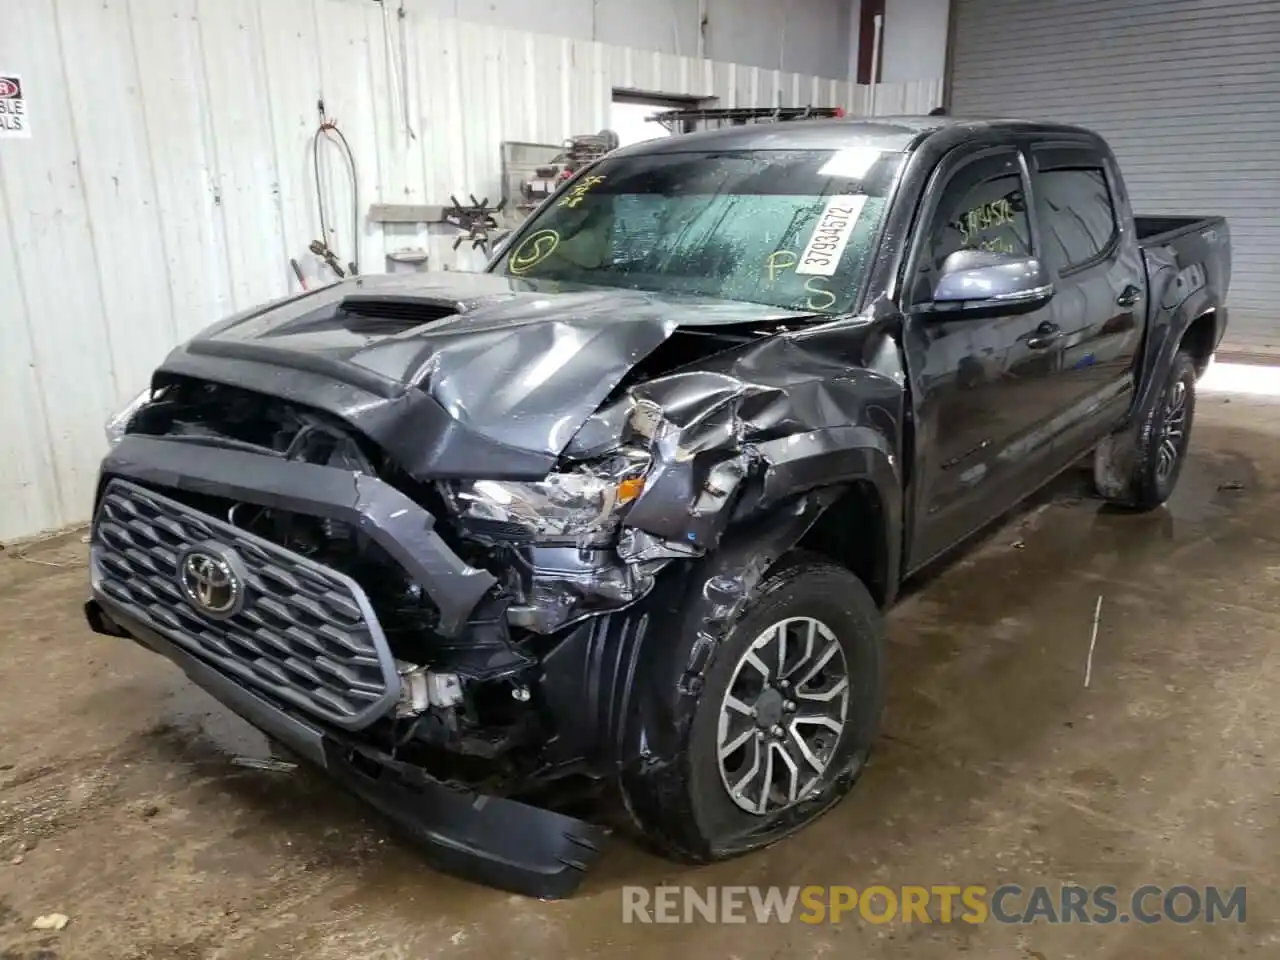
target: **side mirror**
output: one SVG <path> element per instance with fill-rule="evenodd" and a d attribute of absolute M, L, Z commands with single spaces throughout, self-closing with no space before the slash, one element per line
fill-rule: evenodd
<path fill-rule="evenodd" d="M 1046 305 L 1054 294 L 1054 288 L 1042 263 L 1036 258 L 979 250 L 961 250 L 949 255 L 943 263 L 941 274 L 934 289 L 932 302 L 926 305 L 926 310 L 934 315 L 978 318 L 1026 313 Z"/>

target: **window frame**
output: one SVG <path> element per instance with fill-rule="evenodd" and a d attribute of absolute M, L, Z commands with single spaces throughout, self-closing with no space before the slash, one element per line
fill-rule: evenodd
<path fill-rule="evenodd" d="M 1026 154 L 1017 144 L 1004 143 L 967 147 L 958 147 L 942 158 L 927 182 L 913 232 L 910 252 L 900 283 L 905 309 L 910 310 L 930 301 L 911 299 L 911 279 L 919 274 L 935 218 L 946 191 L 958 175 L 975 164 L 994 160 L 1002 162 L 1013 161 L 1013 170 L 1019 178 L 1027 202 L 1028 236 L 1031 257 L 1039 257 L 1040 241 L 1030 169 Z"/>
<path fill-rule="evenodd" d="M 1116 178 L 1109 159 L 1100 152 L 1077 144 L 1040 143 L 1033 145 L 1030 152 L 1037 213 L 1043 174 L 1061 171 L 1100 171 L 1110 207 L 1112 230 L 1107 243 L 1097 252 L 1085 260 L 1057 269 L 1049 268 L 1058 279 L 1068 279 L 1100 265 L 1113 263 L 1119 253 L 1123 230 L 1120 215 Z"/>

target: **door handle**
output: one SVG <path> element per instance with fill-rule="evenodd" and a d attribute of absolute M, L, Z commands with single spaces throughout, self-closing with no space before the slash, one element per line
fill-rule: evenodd
<path fill-rule="evenodd" d="M 1141 298 L 1142 294 L 1141 288 L 1129 283 L 1117 297 L 1116 302 L 1119 306 L 1126 307 L 1134 306 Z"/>
<path fill-rule="evenodd" d="M 1047 349 L 1063 336 L 1061 328 L 1055 324 L 1046 321 L 1040 324 L 1033 335 L 1026 341 L 1029 349 L 1036 350 Z"/>

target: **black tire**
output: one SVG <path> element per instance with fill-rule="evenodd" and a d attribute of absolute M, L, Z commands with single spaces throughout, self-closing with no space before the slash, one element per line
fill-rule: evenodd
<path fill-rule="evenodd" d="M 646 841 L 664 855 L 679 861 L 701 863 L 730 858 L 780 840 L 809 824 L 847 794 L 865 766 L 879 723 L 885 696 L 885 640 L 883 618 L 863 583 L 843 568 L 807 555 L 794 555 L 768 573 L 718 647 L 704 675 L 691 722 L 682 734 L 679 751 L 671 764 L 629 771 L 621 778 L 622 798 Z M 745 811 L 730 796 L 719 755 L 720 712 L 739 665 L 754 642 L 773 625 L 791 618 L 811 618 L 828 628 L 844 659 L 849 693 L 842 731 L 814 755 L 830 757 L 824 772 L 806 766 L 802 800 L 761 815 Z M 796 725 L 783 716 L 789 730 L 776 742 L 795 756 Z M 786 772 L 793 768 L 778 766 L 779 788 L 800 793 Z M 811 706 L 793 691 L 790 696 L 806 710 Z M 835 670 L 823 681 L 838 686 Z M 755 750 L 767 733 L 754 733 Z M 824 635 L 819 639 L 828 651 L 832 640 Z M 777 756 L 767 744 L 760 755 Z M 807 633 L 806 624 L 791 625 Z"/>
<path fill-rule="evenodd" d="M 1194 419 L 1197 370 L 1194 359 L 1187 352 L 1179 352 L 1175 357 L 1162 390 L 1138 428 L 1133 453 L 1120 468 L 1115 443 L 1103 443 L 1095 453 L 1094 463 L 1095 485 L 1102 496 L 1127 509 L 1140 512 L 1153 510 L 1166 502 L 1175 488 L 1185 461 Z"/>

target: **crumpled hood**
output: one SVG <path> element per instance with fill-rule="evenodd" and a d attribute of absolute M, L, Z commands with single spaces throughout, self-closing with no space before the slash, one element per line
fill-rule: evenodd
<path fill-rule="evenodd" d="M 466 436 L 483 437 L 495 446 L 555 459 L 599 405 L 630 371 L 681 327 L 768 325 L 807 314 L 761 305 L 517 279 L 496 274 L 445 273 L 362 277 L 237 315 L 208 329 L 172 353 L 160 370 L 197 375 L 318 406 L 354 422 L 375 417 L 375 408 L 426 392 Z M 318 390 L 316 382 L 328 378 L 336 389 Z M 437 438 L 421 437 L 418 442 L 428 446 Z"/>

